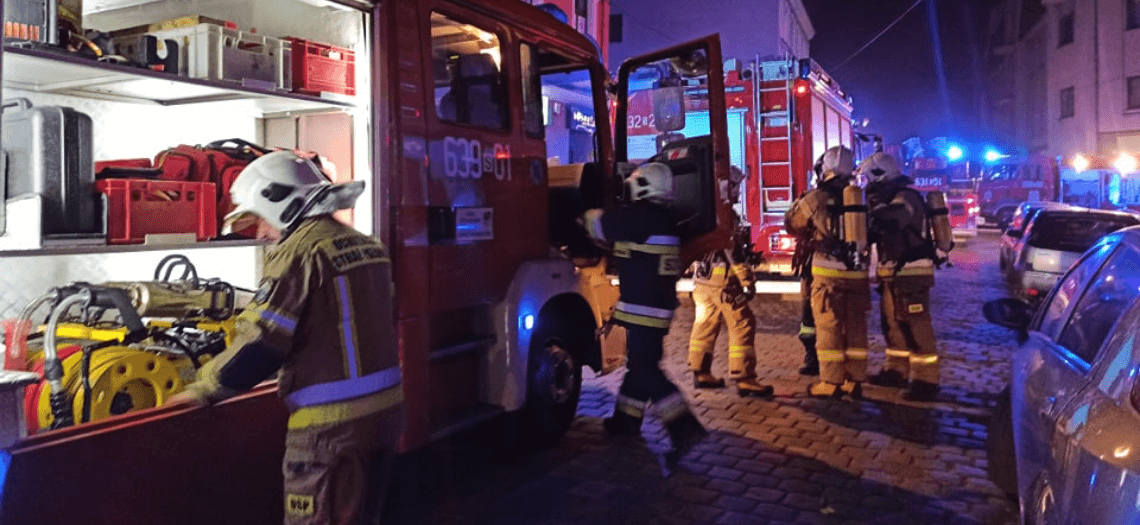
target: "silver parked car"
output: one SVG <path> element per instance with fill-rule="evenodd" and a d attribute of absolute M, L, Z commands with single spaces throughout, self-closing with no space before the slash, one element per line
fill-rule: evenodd
<path fill-rule="evenodd" d="M 1015 254 L 1021 250 L 1023 244 L 1025 227 L 1040 209 L 1058 209 L 1071 207 L 1067 204 L 1049 201 L 1028 201 L 1020 204 L 1014 212 L 1008 226 L 1002 233 L 1000 238 L 999 267 L 1003 272 L 1007 270 Z"/>
<path fill-rule="evenodd" d="M 1048 293 L 1059 279 L 1085 251 L 1104 235 L 1129 226 L 1140 225 L 1140 216 L 1122 212 L 1073 207 L 1045 208 L 1038 210 L 1026 224 L 1022 239 L 1008 264 L 1006 278 L 1013 296 L 1035 305 Z"/>
<path fill-rule="evenodd" d="M 1024 523 L 1032 525 L 1073 524 L 1140 524 L 1140 343 L 1140 228 L 1130 228 L 1100 239 L 1063 277 L 1034 315 L 1027 304 L 1013 299 L 1003 299 L 985 304 L 985 315 L 990 322 L 1018 330 L 1021 345 L 1014 358 L 1009 395 L 1000 402 L 990 429 L 990 472 L 999 486 L 1018 495 Z"/>

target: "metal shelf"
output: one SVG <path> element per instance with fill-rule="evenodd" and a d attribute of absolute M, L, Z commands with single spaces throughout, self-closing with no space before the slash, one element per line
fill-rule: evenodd
<path fill-rule="evenodd" d="M 216 81 L 190 78 L 112 63 L 105 63 L 67 53 L 5 45 L 3 51 L 3 86 L 7 88 L 88 98 L 164 106 L 225 102 L 244 104 L 264 114 L 313 111 L 356 107 L 347 97 L 326 98 Z"/>
<path fill-rule="evenodd" d="M 240 240 L 208 241 L 203 242 L 176 244 L 146 244 L 53 246 L 36 249 L 0 251 L 0 258 L 69 255 L 166 251 L 173 251 L 193 249 L 218 248 L 253 247 L 271 244 L 267 241 L 252 239 L 242 239 Z"/>

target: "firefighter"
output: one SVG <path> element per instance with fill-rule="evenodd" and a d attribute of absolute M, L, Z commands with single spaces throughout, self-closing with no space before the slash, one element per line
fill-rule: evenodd
<path fill-rule="evenodd" d="M 689 343 L 689 368 L 694 374 L 694 388 L 721 388 L 725 382 L 712 374 L 713 351 L 723 320 L 727 327 L 729 339 L 729 377 L 734 380 L 739 395 L 769 396 L 774 392 L 772 386 L 761 384 L 756 378 L 757 357 L 754 348 L 756 320 L 748 304 L 755 295 L 754 280 L 749 262 L 751 257 L 746 232 L 736 230 L 733 250 L 718 250 L 707 253 L 693 265 L 693 272 L 695 317 Z M 739 185 L 743 180 L 743 173 L 733 165 L 728 185 L 723 194 L 735 203 L 739 196 Z"/>
<path fill-rule="evenodd" d="M 803 366 L 798 370 L 799 374 L 807 376 L 819 376 L 819 363 L 816 351 L 816 328 L 811 306 L 811 290 L 812 282 L 811 267 L 814 251 L 812 247 L 812 239 L 797 237 L 795 251 L 793 255 L 792 266 L 793 273 L 800 279 L 801 305 L 801 321 L 798 338 L 803 346 L 805 353 Z M 823 182 L 823 163 L 824 157 L 822 153 L 812 168 L 816 176 L 815 186 L 820 186 Z M 792 219 L 792 207 L 785 215 L 785 231 L 793 232 Z"/>
<path fill-rule="evenodd" d="M 667 466 L 674 464 L 694 445 L 707 435 L 707 431 L 692 413 L 682 395 L 660 368 L 659 363 L 663 356 L 663 341 L 677 305 L 676 283 L 681 272 L 679 231 L 674 217 L 668 207 L 673 201 L 673 177 L 670 169 L 662 163 L 649 163 L 637 168 L 626 181 L 632 204 L 606 213 L 599 209 L 588 210 L 581 219 L 590 236 L 599 242 L 610 243 L 618 266 L 620 299 L 611 317 L 627 329 L 627 371 L 619 391 L 613 415 L 603 421 L 609 435 L 639 435 L 645 412 L 651 402 L 671 438 L 674 448 L 665 455 Z"/>
<path fill-rule="evenodd" d="M 893 156 L 877 153 L 863 161 L 858 170 L 868 178 L 868 203 L 870 210 L 870 239 L 875 244 L 878 255 L 877 273 L 881 298 L 880 319 L 887 346 L 884 369 L 872 377 L 873 384 L 896 387 L 907 387 L 902 396 L 907 400 L 928 401 L 934 398 L 938 390 L 939 364 L 931 321 L 929 293 L 934 284 L 934 268 L 938 255 L 932 242 L 926 204 L 920 193 L 911 187 L 912 180 L 903 175 Z"/>
<path fill-rule="evenodd" d="M 825 151 L 821 165 L 822 183 L 796 200 L 788 214 L 787 226 L 789 233 L 807 241 L 814 251 L 811 264 L 811 308 L 815 323 L 821 380 L 809 387 L 808 394 L 820 397 L 840 397 L 845 394 L 858 398 L 862 396 L 861 383 L 866 380 L 867 347 L 866 314 L 871 307 L 867 270 L 862 266 L 864 254 L 854 248 L 854 242 L 844 239 L 843 214 L 847 212 L 858 213 L 856 209 L 846 211 L 843 201 L 844 190 L 853 180 L 853 152 L 838 145 Z"/>
<path fill-rule="evenodd" d="M 237 208 L 225 218 L 228 229 L 239 230 L 260 221 L 261 231 L 277 241 L 264 260 L 264 277 L 250 305 L 237 317 L 234 343 L 198 371 L 198 380 L 173 402 L 209 405 L 248 390 L 280 370 L 279 391 L 289 411 L 283 464 L 286 524 L 345 524 L 362 522 L 367 514 L 377 520 L 387 481 L 388 464 L 402 429 L 403 396 L 397 349 L 391 323 L 391 271 L 386 247 L 376 238 L 362 234 L 332 218 L 333 211 L 351 207 L 364 188 L 363 182 L 332 184 L 311 161 L 289 152 L 274 152 L 251 162 L 234 181 L 230 193 Z"/>

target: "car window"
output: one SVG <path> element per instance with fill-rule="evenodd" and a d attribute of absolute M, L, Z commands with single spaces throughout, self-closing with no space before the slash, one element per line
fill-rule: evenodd
<path fill-rule="evenodd" d="M 1056 339 L 1065 320 L 1069 307 L 1086 284 L 1099 269 L 1115 245 L 1107 242 L 1086 254 L 1081 261 L 1077 263 L 1059 283 L 1054 289 L 1051 295 L 1042 309 L 1037 330 L 1050 339 Z"/>
<path fill-rule="evenodd" d="M 1084 252 L 1103 236 L 1122 228 L 1140 223 L 1137 219 L 1125 216 L 1089 213 L 1054 213 L 1042 212 L 1033 219 L 1029 237 L 1026 242 L 1030 246 L 1042 249 L 1075 252 Z"/>
<path fill-rule="evenodd" d="M 1135 307 L 1135 302 L 1129 313 L 1122 315 L 1121 320 L 1114 331 L 1112 338 L 1106 341 L 1104 353 L 1101 359 L 1105 363 L 1100 367 L 1097 387 L 1110 397 L 1117 398 L 1133 387 L 1136 371 L 1132 366 L 1137 348 L 1137 335 L 1140 330 L 1140 308 Z"/>
<path fill-rule="evenodd" d="M 1140 253 L 1128 246 L 1122 246 L 1109 259 L 1082 295 L 1056 342 L 1087 363 L 1092 363 L 1102 343 L 1119 316 L 1126 311 L 1140 293 Z"/>

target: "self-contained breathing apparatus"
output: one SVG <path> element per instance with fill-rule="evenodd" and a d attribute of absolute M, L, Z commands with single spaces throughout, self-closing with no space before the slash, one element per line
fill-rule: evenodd
<path fill-rule="evenodd" d="M 921 216 L 904 224 L 902 218 L 890 216 L 886 213 L 872 213 L 869 234 L 873 243 L 877 244 L 881 260 L 893 262 L 896 273 L 908 263 L 926 259 L 933 261 L 937 268 L 950 264 L 948 256 L 943 256 L 939 252 L 948 253 L 954 246 L 945 198 L 941 191 L 930 191 L 924 199 L 918 191 L 896 182 L 889 182 L 886 188 L 869 188 L 873 210 L 890 205 L 901 192 L 909 192 L 913 195 L 909 199 L 922 209 Z"/>

